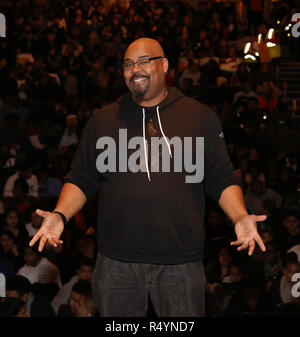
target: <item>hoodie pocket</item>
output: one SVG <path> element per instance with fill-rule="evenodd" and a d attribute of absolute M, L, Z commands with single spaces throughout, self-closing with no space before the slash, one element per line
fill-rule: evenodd
<path fill-rule="evenodd" d="M 189 249 L 189 246 L 194 239 L 192 233 L 186 226 L 184 214 L 180 200 L 168 200 L 156 198 L 142 198 L 118 197 L 115 201 L 113 216 L 104 226 L 106 237 L 111 242 L 113 246 L 119 246 L 125 248 L 131 248 L 141 250 L 153 251 L 182 250 Z"/>

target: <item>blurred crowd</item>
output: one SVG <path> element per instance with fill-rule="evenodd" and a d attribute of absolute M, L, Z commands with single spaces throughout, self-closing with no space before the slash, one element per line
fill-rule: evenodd
<path fill-rule="evenodd" d="M 62 236 L 63 247 L 47 248 L 41 253 L 27 244 L 41 226 L 42 218 L 35 213 L 36 208 L 49 211 L 53 209 L 80 139 L 83 128 L 90 115 L 127 92 L 122 71 L 123 55 L 127 45 L 137 38 L 145 36 L 157 39 L 162 45 L 170 64 L 167 79 L 167 86 L 176 86 L 185 94 L 207 105 L 216 112 L 222 122 L 225 140 L 235 171 L 242 179 L 247 208 L 251 214 L 268 214 L 267 220 L 257 225 L 267 249 L 264 254 L 257 248 L 250 258 L 246 252 L 238 252 L 229 245 L 235 238 L 233 224 L 210 198 L 207 202 L 205 264 L 207 283 L 207 316 L 252 316 L 299 315 L 300 298 L 292 296 L 291 289 L 295 283 L 292 275 L 300 272 L 300 231 L 299 134 L 298 126 L 291 117 L 278 84 L 279 58 L 267 63 L 246 63 L 243 58 L 244 38 L 248 36 L 266 35 L 271 21 L 287 15 L 292 8 L 290 2 L 275 3 L 265 18 L 262 1 L 238 1 L 243 5 L 238 8 L 234 2 L 200 2 L 196 8 L 185 2 L 131 1 L 127 8 L 117 1 L 107 8 L 100 0 L 34 0 L 1 0 L 0 12 L 5 13 L 8 23 L 7 38 L 0 38 L 0 272 L 5 274 L 7 280 L 6 291 L 7 297 L 0 300 L 0 316 L 28 316 L 91 317 L 99 315 L 93 299 L 90 283 L 97 253 L 95 236 L 97 211 L 95 201 L 90 201 L 66 226 Z M 151 309 L 149 315 L 156 315 Z"/>

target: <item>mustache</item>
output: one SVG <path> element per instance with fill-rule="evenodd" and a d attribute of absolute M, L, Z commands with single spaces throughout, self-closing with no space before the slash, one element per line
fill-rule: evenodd
<path fill-rule="evenodd" d="M 141 75 L 137 74 L 133 75 L 130 79 L 130 83 L 131 82 L 136 79 L 139 78 L 145 78 L 149 79 L 150 76 Z"/>

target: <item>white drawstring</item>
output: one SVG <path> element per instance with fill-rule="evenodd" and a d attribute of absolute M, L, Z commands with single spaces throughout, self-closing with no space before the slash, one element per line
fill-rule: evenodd
<path fill-rule="evenodd" d="M 143 136 L 144 148 L 146 169 L 147 169 L 148 180 L 151 181 L 149 169 L 148 164 L 148 155 L 146 143 L 145 130 L 145 110 L 143 107 Z M 159 124 L 160 130 L 168 147 L 169 152 L 171 159 L 172 157 L 172 155 L 170 145 L 163 131 L 163 129 L 161 123 L 159 112 L 159 106 L 157 106 L 156 113 L 157 111 L 157 116 Z"/>
<path fill-rule="evenodd" d="M 148 178 L 149 182 L 150 180 L 151 182 L 150 175 L 148 164 L 148 155 L 146 147 L 145 129 L 145 110 L 143 107 L 143 136 L 144 144 L 145 160 L 146 166 Z"/>
<path fill-rule="evenodd" d="M 169 150 L 170 157 L 172 158 L 172 155 L 170 146 L 169 142 L 168 142 L 166 137 L 163 131 L 160 118 L 159 111 L 159 106 L 157 106 L 157 115 L 159 124 L 160 130 L 164 138 Z"/>

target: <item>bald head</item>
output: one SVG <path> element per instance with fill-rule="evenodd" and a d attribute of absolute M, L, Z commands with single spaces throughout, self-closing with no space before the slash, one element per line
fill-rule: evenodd
<path fill-rule="evenodd" d="M 130 44 L 127 49 L 124 56 L 124 63 L 134 65 L 124 68 L 124 75 L 125 81 L 129 89 L 137 103 L 144 106 L 153 106 L 159 104 L 167 94 L 165 79 L 165 75 L 168 69 L 168 61 L 165 57 L 163 49 L 159 42 L 150 38 L 139 38 Z"/>
<path fill-rule="evenodd" d="M 149 53 L 153 53 L 153 54 L 165 57 L 165 55 L 162 47 L 159 42 L 153 39 L 149 38 L 140 38 L 136 40 L 129 45 L 125 53 L 125 57 L 124 57 L 126 60 L 126 54 L 131 52 L 133 48 L 133 50 L 139 49 L 142 50 L 149 51 Z"/>

